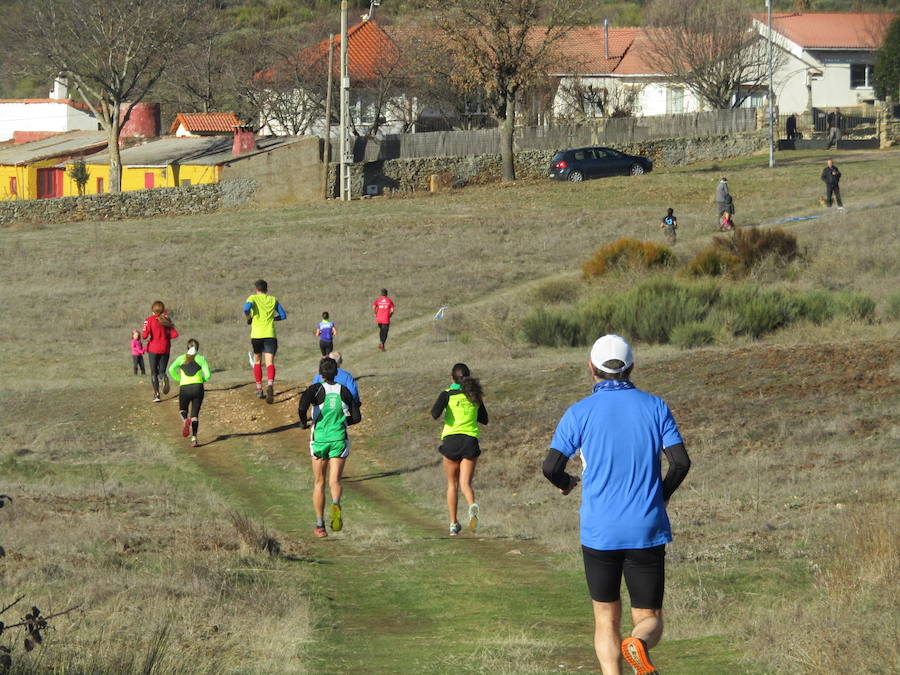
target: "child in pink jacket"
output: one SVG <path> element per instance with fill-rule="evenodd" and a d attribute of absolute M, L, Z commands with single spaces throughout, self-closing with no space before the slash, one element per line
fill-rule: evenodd
<path fill-rule="evenodd" d="M 138 375 L 138 368 L 140 368 L 141 374 L 145 375 L 145 369 L 143 355 L 145 348 L 140 338 L 140 333 L 136 330 L 132 330 L 131 351 L 133 359 L 133 367 L 134 375 Z"/>

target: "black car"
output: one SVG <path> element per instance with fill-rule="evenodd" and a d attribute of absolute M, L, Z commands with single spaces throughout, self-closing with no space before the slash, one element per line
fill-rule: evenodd
<path fill-rule="evenodd" d="M 585 179 L 611 175 L 623 174 L 640 175 L 652 170 L 653 162 L 648 158 L 626 154 L 614 149 L 605 147 L 586 147 L 582 148 L 564 150 L 556 153 L 552 159 L 549 175 L 552 179 L 579 182 Z"/>

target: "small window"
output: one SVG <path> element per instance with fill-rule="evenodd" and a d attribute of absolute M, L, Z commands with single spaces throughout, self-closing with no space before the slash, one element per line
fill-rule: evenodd
<path fill-rule="evenodd" d="M 17 195 L 17 177 L 10 177 L 9 182 L 9 193 L 12 195 Z"/>
<path fill-rule="evenodd" d="M 574 153 L 574 159 L 580 161 L 585 159 L 586 153 L 583 151 L 578 151 Z"/>
<path fill-rule="evenodd" d="M 104 180 L 101 176 L 96 179 L 96 190 L 97 194 L 102 194 L 104 191 Z"/>
<path fill-rule="evenodd" d="M 851 88 L 869 88 L 873 86 L 872 78 L 873 74 L 873 66 L 870 64 L 851 64 L 850 69 L 850 84 Z"/>
<path fill-rule="evenodd" d="M 190 179 L 181 179 L 180 183 L 181 187 L 185 187 L 190 186 L 192 184 Z"/>

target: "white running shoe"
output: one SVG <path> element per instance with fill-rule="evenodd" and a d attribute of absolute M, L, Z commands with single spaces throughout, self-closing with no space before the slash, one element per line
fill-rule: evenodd
<path fill-rule="evenodd" d="M 477 503 L 475 503 L 469 506 L 469 530 L 473 533 L 477 531 L 478 526 L 479 522 L 479 507 Z"/>

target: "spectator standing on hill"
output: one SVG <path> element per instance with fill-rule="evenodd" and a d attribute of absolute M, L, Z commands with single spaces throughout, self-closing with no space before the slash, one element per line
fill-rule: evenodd
<path fill-rule="evenodd" d="M 197 340 L 191 338 L 187 343 L 187 349 L 186 354 L 178 356 L 168 369 L 169 375 L 180 384 L 179 395 L 179 410 L 182 422 L 182 435 L 186 437 L 191 436 L 191 447 L 198 447 L 197 435 L 199 426 L 199 413 L 205 394 L 204 383 L 210 379 L 211 373 L 209 366 L 205 358 L 199 352 L 199 344 Z"/>
<path fill-rule="evenodd" d="M 451 370 L 451 385 L 440 393 L 431 411 L 432 418 L 437 419 L 442 415 L 444 420 L 439 451 L 443 456 L 442 462 L 447 482 L 446 498 L 450 519 L 449 535 L 454 536 L 460 532 L 461 526 L 457 519 L 458 491 L 462 492 L 468 504 L 469 528 L 472 533 L 477 532 L 479 509 L 471 484 L 480 452 L 479 439 L 479 424 L 488 424 L 488 416 L 483 400 L 480 382 L 471 376 L 469 368 L 463 363 L 456 363 Z"/>
<path fill-rule="evenodd" d="M 843 116 L 839 107 L 836 107 L 834 111 L 828 114 L 826 119 L 829 132 L 828 139 L 828 148 L 835 147 L 841 138 L 843 125 Z"/>
<path fill-rule="evenodd" d="M 734 205 L 732 195 L 731 196 L 726 176 L 722 177 L 716 188 L 717 220 L 721 218 L 722 214 L 726 211 L 733 215 L 734 213 Z"/>
<path fill-rule="evenodd" d="M 361 406 L 361 402 L 358 390 L 358 386 L 352 374 L 342 368 L 342 354 L 336 350 L 326 355 L 330 358 L 334 359 L 338 366 L 337 373 L 335 377 L 335 382 L 346 387 L 350 392 L 357 404 Z M 312 384 L 314 384 L 322 381 L 322 377 L 318 372 L 314 377 Z"/>
<path fill-rule="evenodd" d="M 674 215 L 673 208 L 668 208 L 667 213 L 661 220 L 660 227 L 664 229 L 666 238 L 668 244 L 673 245 L 676 243 L 677 231 L 677 219 Z"/>
<path fill-rule="evenodd" d="M 146 374 L 143 356 L 145 349 L 140 337 L 140 332 L 132 329 L 131 351 L 133 359 L 133 374 L 137 376 L 139 367 L 142 375 Z"/>
<path fill-rule="evenodd" d="M 322 319 L 317 326 L 315 334 L 319 339 L 319 346 L 323 357 L 327 356 L 333 349 L 333 339 L 337 332 L 336 326 L 329 318 L 329 314 L 327 311 L 322 313 Z"/>
<path fill-rule="evenodd" d="M 791 114 L 786 121 L 786 136 L 788 140 L 794 140 L 797 136 L 797 120 L 795 115 Z"/>
<path fill-rule="evenodd" d="M 390 326 L 390 321 L 395 309 L 393 301 L 389 298 L 387 289 L 381 289 L 381 296 L 372 303 L 373 310 L 376 322 L 379 328 L 379 350 L 385 351 L 385 344 Z"/>
<path fill-rule="evenodd" d="M 594 647 L 604 675 L 621 675 L 620 654 L 640 675 L 656 673 L 647 651 L 659 642 L 663 631 L 662 610 L 665 575 L 665 545 L 673 539 L 665 505 L 689 471 L 690 461 L 671 411 L 663 399 L 638 390 L 630 380 L 634 362 L 631 346 L 620 336 L 606 335 L 593 344 L 588 365 L 594 382 L 592 395 L 572 405 L 564 414 L 557 427 L 542 469 L 545 477 L 567 496 L 580 481 L 564 471 L 568 460 L 580 451 L 584 465 L 580 523 L 580 535 L 586 576 L 595 620 Z M 631 601 L 633 628 L 631 636 L 620 642 L 621 597 L 620 589 L 623 572 Z M 669 465 L 664 480 L 661 476 L 660 452 L 666 455 Z"/>
<path fill-rule="evenodd" d="M 253 368 L 257 398 L 264 398 L 271 405 L 274 401 L 274 384 L 276 372 L 274 362 L 278 344 L 276 334 L 275 322 L 286 319 L 286 314 L 276 297 L 267 294 L 268 286 L 265 280 L 260 279 L 255 282 L 255 293 L 247 298 L 243 309 L 248 323 L 251 327 L 251 344 L 253 355 Z M 267 385 L 264 394 L 262 384 L 262 368 L 263 356 L 267 371 Z"/>
<path fill-rule="evenodd" d="M 331 531 L 341 531 L 343 524 L 341 503 L 342 493 L 341 478 L 345 462 L 351 448 L 346 426 L 358 423 L 361 418 L 360 409 L 349 390 L 335 381 L 338 368 L 335 360 L 327 357 L 320 361 L 319 372 L 323 381 L 310 385 L 301 395 L 298 412 L 302 429 L 309 428 L 308 411 L 312 406 L 312 428 L 310 434 L 310 450 L 314 481 L 312 499 L 316 520 L 314 532 L 317 537 L 327 537 L 324 521 L 325 489 L 326 473 L 329 484 L 332 500 Z"/>
<path fill-rule="evenodd" d="M 151 381 L 154 391 L 154 397 L 153 402 L 160 402 L 160 380 L 162 380 L 162 394 L 168 394 L 170 390 L 167 369 L 171 346 L 171 340 L 178 337 L 178 333 L 162 301 L 157 300 L 151 305 L 152 314 L 144 320 L 141 338 L 148 341 L 146 348 L 151 374 Z"/>
<path fill-rule="evenodd" d="M 820 176 L 821 180 L 825 183 L 825 200 L 828 207 L 832 207 L 833 202 L 833 198 L 836 199 L 838 208 L 843 211 L 843 207 L 839 185 L 841 173 L 831 158 L 828 158 L 826 167 L 824 167 Z"/>

